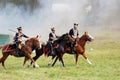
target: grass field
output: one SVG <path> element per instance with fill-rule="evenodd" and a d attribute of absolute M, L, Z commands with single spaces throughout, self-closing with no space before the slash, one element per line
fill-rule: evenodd
<path fill-rule="evenodd" d="M 60 64 L 58 61 L 57 64 L 53 67 L 47 66 L 47 64 L 50 59 L 43 56 L 40 57 L 37 61 L 37 62 L 40 66 L 41 67 L 37 69 L 31 68 L 33 67 L 28 68 L 26 64 L 26 68 L 22 68 L 23 58 L 16 58 L 12 56 L 8 56 L 10 57 L 6 60 L 6 64 L 7 70 L 4 70 L 0 64 L 0 80 L 120 80 L 120 31 L 118 30 L 109 30 L 109 31 L 99 34 L 95 35 L 95 41 L 86 45 L 86 50 L 88 57 L 91 61 L 93 64 L 91 65 L 87 64 L 87 63 L 82 56 L 79 56 L 79 61 L 77 66 L 76 67 L 74 57 L 73 55 L 65 54 L 63 58 L 64 58 L 65 66 L 64 68 L 60 66 Z M 93 49 L 93 51 L 88 50 L 92 47 Z M 0 55 L 1 57 L 1 53 Z M 34 57 L 34 54 L 33 55 Z"/>

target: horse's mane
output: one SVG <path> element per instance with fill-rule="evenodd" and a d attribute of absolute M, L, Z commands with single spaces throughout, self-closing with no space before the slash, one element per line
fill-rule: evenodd
<path fill-rule="evenodd" d="M 85 33 L 83 34 L 81 34 L 83 35 L 79 37 L 79 40 L 83 39 L 85 37 Z"/>
<path fill-rule="evenodd" d="M 26 44 L 33 47 L 34 48 L 36 48 L 34 47 L 39 45 L 38 41 L 39 43 L 38 37 L 30 37 L 32 38 L 28 38 L 25 42 L 25 44 Z"/>
<path fill-rule="evenodd" d="M 58 38 L 58 39 L 53 42 L 55 43 L 61 43 L 59 42 L 63 41 L 64 37 L 68 34 L 63 34 L 63 35 Z"/>
<path fill-rule="evenodd" d="M 27 42 L 32 41 L 36 39 L 37 41 L 36 37 L 30 37 L 32 38 L 28 38 L 25 42 Z"/>
<path fill-rule="evenodd" d="M 79 39 L 79 41 L 82 40 L 87 40 L 87 42 L 90 38 L 89 39 L 90 35 L 87 33 L 89 32 L 85 32 Z"/>

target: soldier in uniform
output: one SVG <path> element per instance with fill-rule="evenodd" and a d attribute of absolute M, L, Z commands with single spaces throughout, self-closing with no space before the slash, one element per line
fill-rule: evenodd
<path fill-rule="evenodd" d="M 16 46 L 16 55 L 20 56 L 19 55 L 19 48 L 18 47 L 19 45 L 22 41 L 22 37 L 29 38 L 29 37 L 23 34 L 22 31 L 22 27 L 19 27 L 17 28 L 18 32 L 17 31 L 14 37 L 14 42 Z"/>
<path fill-rule="evenodd" d="M 51 32 L 49 34 L 49 40 L 48 41 L 50 45 L 51 49 L 51 54 L 54 55 L 55 55 L 54 51 L 53 50 L 53 42 L 58 38 L 60 37 L 58 36 L 57 36 L 55 32 L 55 28 L 53 28 L 55 27 L 51 28 Z"/>
<path fill-rule="evenodd" d="M 76 38 L 77 38 L 79 34 L 78 29 L 77 30 L 78 24 L 76 23 L 75 22 L 72 29 L 70 29 L 69 34 L 73 39 L 74 41 L 72 42 L 71 43 L 71 52 L 74 53 L 75 53 L 74 46 Z"/>

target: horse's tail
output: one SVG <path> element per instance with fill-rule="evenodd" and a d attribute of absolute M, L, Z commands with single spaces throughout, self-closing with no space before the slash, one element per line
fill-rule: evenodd
<path fill-rule="evenodd" d="M 4 48 L 2 47 L 4 46 L 0 46 L 0 49 Z M 1 62 L 1 57 L 0 59 L 0 64 Z"/>
<path fill-rule="evenodd" d="M 4 46 L 0 46 L 0 49 L 4 48 L 2 47 Z"/>

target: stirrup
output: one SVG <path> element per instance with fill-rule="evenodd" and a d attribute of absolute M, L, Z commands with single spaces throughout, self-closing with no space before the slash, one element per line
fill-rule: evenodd
<path fill-rule="evenodd" d="M 51 55 L 55 55 L 55 52 L 53 51 L 52 50 Z"/>
<path fill-rule="evenodd" d="M 19 53 L 16 53 L 16 56 L 20 56 Z"/>

